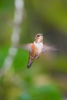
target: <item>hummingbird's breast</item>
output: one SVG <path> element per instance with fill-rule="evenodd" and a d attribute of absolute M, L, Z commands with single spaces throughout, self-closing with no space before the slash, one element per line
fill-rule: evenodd
<path fill-rule="evenodd" d="M 34 41 L 34 50 L 37 55 L 40 55 L 42 53 L 43 47 L 43 43 L 35 43 Z"/>
<path fill-rule="evenodd" d="M 32 51 L 30 53 L 30 59 L 32 59 L 32 60 L 39 57 L 43 50 L 43 44 L 38 44 L 32 43 L 31 45 Z"/>

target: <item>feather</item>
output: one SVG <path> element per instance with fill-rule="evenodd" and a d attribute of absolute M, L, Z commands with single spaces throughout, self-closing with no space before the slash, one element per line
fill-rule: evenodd
<path fill-rule="evenodd" d="M 12 47 L 17 48 L 27 50 L 31 52 L 32 51 L 31 44 L 33 43 L 28 43 L 30 44 L 19 45 L 15 45 Z"/>
<path fill-rule="evenodd" d="M 46 51 L 54 51 L 59 50 L 57 49 L 53 46 L 43 45 L 43 53 Z"/>
<path fill-rule="evenodd" d="M 29 59 L 28 63 L 27 68 L 30 68 L 32 63 L 33 63 L 33 60 L 29 58 Z"/>

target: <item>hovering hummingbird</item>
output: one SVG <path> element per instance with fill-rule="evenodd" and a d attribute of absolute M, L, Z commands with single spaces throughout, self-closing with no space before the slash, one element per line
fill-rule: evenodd
<path fill-rule="evenodd" d="M 43 39 L 44 35 L 47 35 L 45 34 L 47 33 L 43 34 L 40 33 L 36 35 L 35 38 L 34 42 L 32 43 L 27 44 L 23 45 L 22 44 L 20 48 L 19 46 L 19 48 L 28 50 L 29 52 L 29 59 L 28 63 L 27 68 L 30 68 L 32 63 L 33 63 L 34 60 L 40 57 L 41 53 L 45 53 L 45 51 L 49 51 L 56 50 L 54 47 L 48 46 L 44 44 L 43 43 Z"/>

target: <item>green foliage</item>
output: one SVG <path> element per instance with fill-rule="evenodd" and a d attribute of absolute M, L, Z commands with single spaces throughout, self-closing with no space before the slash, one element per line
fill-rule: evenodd
<path fill-rule="evenodd" d="M 22 50 L 18 50 L 18 52 L 14 60 L 13 67 L 14 65 L 16 70 L 23 69 L 24 68 L 25 70 L 28 63 L 29 53 L 29 52 Z M 19 67 L 18 68 L 18 66 L 19 66 Z"/>
<path fill-rule="evenodd" d="M 31 88 L 29 93 L 29 90 L 28 93 L 23 94 L 22 97 L 23 100 L 61 100 L 61 98 L 59 92 L 56 87 L 52 86 L 53 85 L 50 85 L 41 87 Z"/>
<path fill-rule="evenodd" d="M 8 54 L 8 47 L 7 47 L 3 46 L 5 47 L 0 48 L 0 68 L 2 66 L 5 59 Z"/>

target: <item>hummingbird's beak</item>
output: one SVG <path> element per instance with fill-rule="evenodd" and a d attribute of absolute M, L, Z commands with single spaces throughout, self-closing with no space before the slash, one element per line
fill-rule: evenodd
<path fill-rule="evenodd" d="M 49 33 L 45 33 L 41 35 L 44 36 Z"/>

